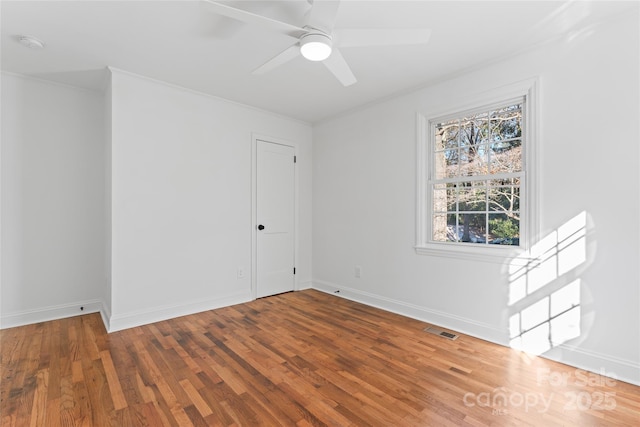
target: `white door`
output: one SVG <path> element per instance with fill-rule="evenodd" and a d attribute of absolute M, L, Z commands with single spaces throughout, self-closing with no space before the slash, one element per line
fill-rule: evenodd
<path fill-rule="evenodd" d="M 294 147 L 257 140 L 257 181 L 256 185 L 257 195 L 256 218 L 257 222 L 256 251 L 256 286 L 258 298 L 294 290 L 295 222 L 295 182 Z"/>

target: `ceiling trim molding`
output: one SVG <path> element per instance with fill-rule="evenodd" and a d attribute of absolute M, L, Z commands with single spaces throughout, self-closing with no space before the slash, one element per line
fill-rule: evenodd
<path fill-rule="evenodd" d="M 226 103 L 276 117 L 303 125 L 312 126 L 312 123 L 258 107 L 232 100 L 219 96 L 205 93 L 179 85 L 128 71 L 111 66 L 107 66 L 107 69 L 112 73 L 117 73 L 140 79 L 167 87 L 203 97 Z"/>
<path fill-rule="evenodd" d="M 56 86 L 80 91 L 93 94 L 100 95 L 104 95 L 104 91 L 96 89 L 85 87 L 75 85 L 47 79 L 40 77 L 27 74 L 18 73 L 4 70 L 0 70 L 0 76 L 5 75 L 32 81 L 44 84 Z"/>

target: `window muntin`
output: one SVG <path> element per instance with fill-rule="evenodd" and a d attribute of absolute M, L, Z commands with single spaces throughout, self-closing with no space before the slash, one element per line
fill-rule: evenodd
<path fill-rule="evenodd" d="M 524 186 L 523 131 L 524 123 L 523 119 L 524 97 L 492 107 L 430 121 L 430 169 L 428 188 L 429 193 L 431 223 L 429 240 L 434 243 L 445 243 L 451 245 L 499 245 L 520 246 L 521 196 Z"/>

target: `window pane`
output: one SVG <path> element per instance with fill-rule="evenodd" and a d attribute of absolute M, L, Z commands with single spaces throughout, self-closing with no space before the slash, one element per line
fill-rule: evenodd
<path fill-rule="evenodd" d="M 505 214 L 489 214 L 489 243 L 493 244 L 508 245 L 519 245 L 520 223 L 519 219 L 511 218 Z"/>
<path fill-rule="evenodd" d="M 492 187 L 489 192 L 490 210 L 493 211 L 499 211 L 507 213 L 511 213 L 516 211 L 520 211 L 520 187 L 510 186 L 512 187 Z"/>
<path fill-rule="evenodd" d="M 458 120 L 456 119 L 451 121 L 443 123 L 436 124 L 435 134 L 436 148 L 437 150 L 444 149 L 457 148 L 459 145 L 458 139 L 459 137 L 459 127 Z"/>
<path fill-rule="evenodd" d="M 516 138 L 521 138 L 522 134 L 522 109 L 520 104 L 515 104 L 492 112 L 490 122 L 490 139 L 493 141 L 497 141 Z"/>
<path fill-rule="evenodd" d="M 468 117 L 462 118 L 460 122 L 460 146 L 474 146 L 488 141 L 488 113 L 481 113 Z"/>
<path fill-rule="evenodd" d="M 516 212 L 520 211 L 520 178 L 510 178 L 512 179 L 498 180 L 492 180 L 489 190 L 489 210 L 503 212 L 514 216 Z"/>
<path fill-rule="evenodd" d="M 460 162 L 460 151 L 457 149 L 453 150 L 448 150 L 445 152 L 446 168 L 446 177 L 455 177 L 459 175 L 458 166 Z"/>
<path fill-rule="evenodd" d="M 447 189 L 445 184 L 438 184 L 434 186 L 433 195 L 433 211 L 440 213 L 446 213 L 448 208 L 447 193 Z"/>
<path fill-rule="evenodd" d="M 441 128 L 442 124 L 438 124 L 435 129 L 434 140 L 434 144 L 433 151 L 441 151 L 445 149 L 445 142 L 443 138 L 443 129 Z"/>
<path fill-rule="evenodd" d="M 441 179 L 454 177 L 458 176 L 458 171 L 459 153 L 457 149 L 435 152 L 434 155 L 435 179 Z"/>
<path fill-rule="evenodd" d="M 482 213 L 483 214 L 459 214 L 458 236 L 460 241 L 466 243 L 486 243 L 486 214 Z"/>
<path fill-rule="evenodd" d="M 461 148 L 460 153 L 460 175 L 465 176 L 471 176 L 484 175 L 488 174 L 488 146 L 483 144 L 478 146 L 469 146 Z"/>
<path fill-rule="evenodd" d="M 488 146 L 490 167 L 490 173 L 494 174 L 501 173 L 505 173 L 522 172 L 522 141 L 519 139 L 514 140 L 495 142 Z"/>
<path fill-rule="evenodd" d="M 452 183 L 448 184 L 447 185 L 447 209 L 449 212 L 456 211 L 457 207 L 458 194 L 457 185 Z"/>
<path fill-rule="evenodd" d="M 432 237 L 433 241 L 440 242 L 444 242 L 449 240 L 447 236 L 447 214 L 433 214 L 433 233 Z"/>
<path fill-rule="evenodd" d="M 485 181 L 480 181 L 482 182 L 462 183 L 458 189 L 458 202 L 459 204 L 458 211 L 487 211 L 486 202 L 486 192 Z"/>
<path fill-rule="evenodd" d="M 489 159 L 488 161 L 489 154 L 489 145 L 485 144 L 482 144 L 477 147 L 476 159 L 475 175 L 485 175 L 489 173 Z"/>

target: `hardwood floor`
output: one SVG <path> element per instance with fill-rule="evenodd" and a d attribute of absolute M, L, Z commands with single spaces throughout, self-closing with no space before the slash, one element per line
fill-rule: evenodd
<path fill-rule="evenodd" d="M 107 334 L 97 313 L 0 331 L 1 357 L 1 426 L 223 426 L 292 425 L 374 426 L 597 425 L 640 425 L 640 388 L 463 335 L 454 342 L 422 331 L 428 324 L 311 290 L 279 295 L 243 304 Z"/>

